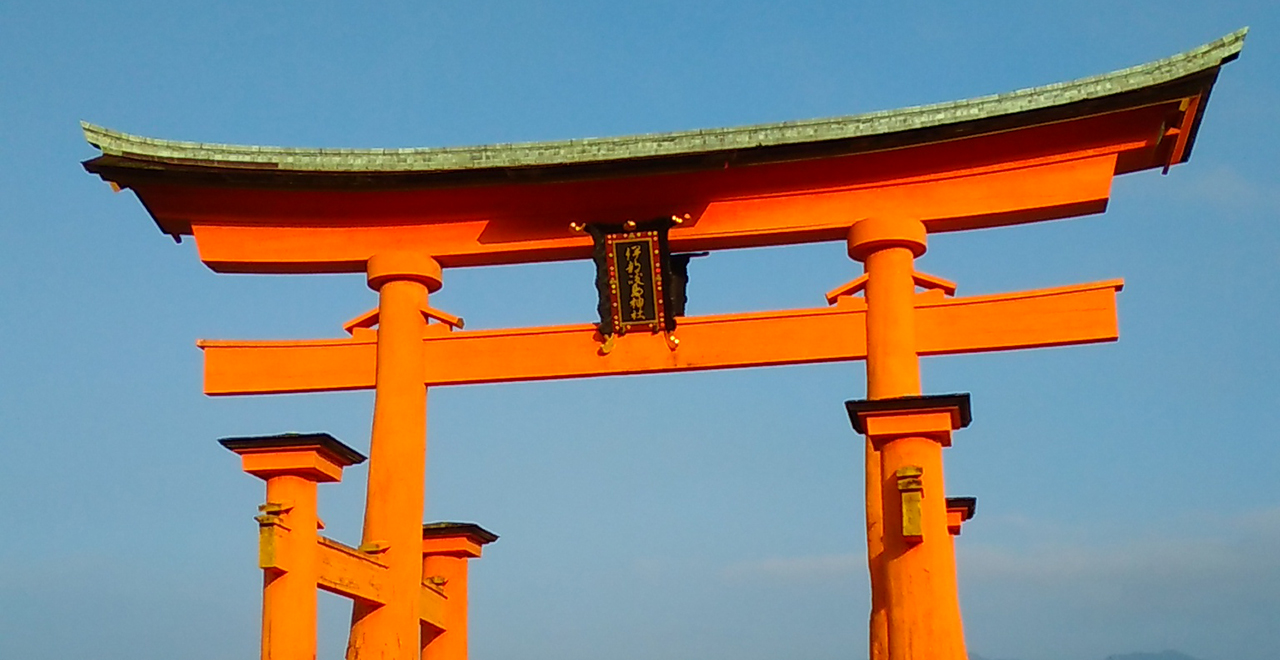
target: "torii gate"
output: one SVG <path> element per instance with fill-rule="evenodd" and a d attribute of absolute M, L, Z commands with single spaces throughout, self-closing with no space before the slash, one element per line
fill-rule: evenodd
<path fill-rule="evenodd" d="M 366 514 L 359 548 L 316 536 L 315 486 L 365 458 L 328 435 L 225 439 L 222 443 L 243 456 L 245 470 L 267 480 L 267 503 L 261 507 L 260 563 L 265 573 L 263 658 L 309 660 L 315 657 L 315 588 L 322 588 L 354 599 L 349 659 L 463 660 L 466 655 L 466 562 L 497 537 L 473 524 L 422 524 L 427 387 L 866 359 L 868 400 L 846 402 L 851 421 L 866 443 L 866 520 L 872 592 L 871 659 L 965 659 L 952 538 L 974 503 L 944 498 L 942 449 L 969 420 L 968 394 L 922 396 L 918 357 L 1115 341 L 1117 281 L 957 299 L 954 283 L 914 270 L 931 234 L 1072 217 L 1105 210 L 1113 176 L 1186 162 L 1220 66 L 1239 56 L 1244 29 L 1181 55 L 1101 76 L 965 101 L 831 119 L 634 137 L 443 149 L 311 150 L 169 142 L 83 125 L 87 140 L 103 152 L 84 166 L 117 188 L 132 188 L 165 234 L 195 237 L 201 260 L 216 272 L 267 273 L 365 272 L 380 305 L 347 323 L 348 338 L 292 341 L 203 341 L 206 394 L 233 395 L 376 389 Z M 864 265 L 863 275 L 827 293 L 827 308 L 686 317 L 657 287 L 672 287 L 669 253 L 847 239 L 850 257 Z M 601 324 L 463 331 L 463 320 L 427 305 L 446 268 L 593 258 L 600 264 Z M 610 240 L 646 244 L 645 278 L 622 274 Z M 619 310 L 619 285 L 632 287 L 632 317 Z"/>

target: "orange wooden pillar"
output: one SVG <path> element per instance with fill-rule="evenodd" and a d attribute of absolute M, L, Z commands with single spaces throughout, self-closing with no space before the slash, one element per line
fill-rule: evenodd
<path fill-rule="evenodd" d="M 921 416 L 904 410 L 902 415 L 876 418 L 874 430 L 865 430 L 851 401 L 849 415 L 860 432 L 867 431 L 866 474 L 868 557 L 872 583 L 872 604 L 870 650 L 872 660 L 963 660 L 966 656 L 956 588 L 954 552 L 947 526 L 941 454 L 942 443 L 932 430 L 933 415 Z M 868 218 L 852 225 L 848 239 L 849 256 L 864 263 L 866 276 L 867 378 L 868 403 L 918 399 L 921 389 L 916 340 L 914 259 L 926 251 L 926 229 L 919 221 L 894 218 Z M 919 515 L 912 521 L 924 529 L 904 529 L 904 500 L 912 504 L 906 512 Z M 899 427 L 887 426 L 885 420 L 895 420 Z"/>
<path fill-rule="evenodd" d="M 352 626 L 347 649 L 347 660 L 402 660 L 419 654 L 421 570 L 421 529 L 424 504 L 426 433 L 426 392 L 423 376 L 425 367 L 422 337 L 427 326 L 423 313 L 429 293 L 441 287 L 441 267 L 434 259 L 417 253 L 397 252 L 374 255 L 367 263 L 367 284 L 379 294 L 375 395 L 366 508 L 361 550 L 378 554 L 388 567 L 387 604 L 379 605 L 357 602 L 353 605 Z"/>
<path fill-rule="evenodd" d="M 262 660 L 314 660 L 316 656 L 317 583 L 319 572 L 317 545 L 317 482 L 340 482 L 342 468 L 365 461 L 363 456 L 327 434 L 285 435 L 222 439 L 221 444 L 241 456 L 243 470 L 266 481 L 266 502 L 259 507 L 259 564 L 264 572 L 262 639 Z"/>
<path fill-rule="evenodd" d="M 425 588 L 437 590 L 445 596 L 443 616 L 444 630 L 435 629 L 424 623 L 421 640 L 421 660 L 466 660 L 468 653 L 468 560 L 481 556 L 482 546 L 497 540 L 498 536 L 474 524 L 465 523 L 441 522 L 422 525 L 422 582 Z"/>
<path fill-rule="evenodd" d="M 855 430 L 866 435 L 880 453 L 884 528 L 882 566 L 886 594 L 887 650 L 891 660 L 965 660 L 966 656 L 959 608 L 950 512 L 944 489 L 941 448 L 950 445 L 951 431 L 969 424 L 969 399 L 967 393 L 846 402 Z"/>

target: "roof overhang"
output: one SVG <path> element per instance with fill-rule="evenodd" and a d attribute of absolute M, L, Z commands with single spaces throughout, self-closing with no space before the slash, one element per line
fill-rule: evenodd
<path fill-rule="evenodd" d="M 166 234 L 195 236 L 203 262 L 223 272 L 360 272 L 369 256 L 383 250 L 412 248 L 433 255 L 445 266 L 485 265 L 588 257 L 592 241 L 569 230 L 570 222 L 617 222 L 688 213 L 690 220 L 670 233 L 673 250 L 701 250 L 843 239 L 847 227 L 862 217 L 892 215 L 921 219 L 931 232 L 962 230 L 1076 216 L 1105 210 L 1113 175 L 1186 162 L 1220 67 L 1238 56 L 1246 33 L 1242 30 L 1174 57 L 1091 78 L 969 100 L 837 118 L 665 134 L 461 148 L 349 150 L 280 148 L 177 142 L 133 136 L 84 123 L 85 137 L 103 153 L 83 165 L 116 186 L 133 190 Z"/>

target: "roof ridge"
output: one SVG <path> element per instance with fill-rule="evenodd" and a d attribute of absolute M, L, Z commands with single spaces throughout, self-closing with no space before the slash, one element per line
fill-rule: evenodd
<path fill-rule="evenodd" d="M 286 171 L 413 172 L 537 166 L 636 159 L 670 155 L 693 154 L 818 141 L 846 139 L 959 123 L 1089 100 L 1165 83 L 1220 66 L 1238 57 L 1248 30 L 1247 26 L 1208 43 L 1170 57 L 1098 75 L 980 97 L 850 115 L 721 128 L 536 142 L 502 143 L 471 146 L 372 149 L 279 147 L 166 140 L 129 134 L 80 121 L 86 140 L 107 155 L 146 160 L 194 162 L 211 166 L 240 167 L 258 165 Z"/>

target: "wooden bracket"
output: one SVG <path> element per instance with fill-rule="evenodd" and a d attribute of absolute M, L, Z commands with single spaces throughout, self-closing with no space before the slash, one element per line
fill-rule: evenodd
<path fill-rule="evenodd" d="M 433 319 L 451 327 L 451 328 L 460 330 L 464 328 L 464 319 L 458 316 L 451 315 L 437 309 L 424 305 L 421 310 L 424 316 L 429 320 Z"/>
<path fill-rule="evenodd" d="M 835 305 L 839 298 L 854 296 L 865 290 L 869 279 L 866 273 L 824 294 L 828 305 Z M 929 290 L 940 290 L 945 296 L 954 296 L 957 286 L 954 282 L 938 277 L 916 271 L 913 275 L 913 281 L 916 286 Z"/>
<path fill-rule="evenodd" d="M 1169 131 L 1175 138 L 1174 144 L 1170 147 L 1168 157 L 1162 168 L 1162 174 L 1167 175 L 1171 167 L 1181 161 L 1189 143 L 1190 136 L 1201 101 L 1201 97 L 1198 95 L 1181 100 L 1179 111 L 1183 113 L 1180 124 Z"/>
<path fill-rule="evenodd" d="M 427 305 L 423 304 L 420 311 L 428 321 L 434 320 L 453 329 L 463 329 L 465 324 L 464 319 L 458 316 L 452 315 Z M 379 308 L 374 308 L 350 320 L 343 324 L 343 330 L 353 337 L 356 329 L 370 329 L 377 325 L 379 320 Z"/>
<path fill-rule="evenodd" d="M 838 287 L 826 293 L 825 295 L 828 305 L 834 305 L 840 297 L 853 296 L 864 290 L 869 279 L 867 274 L 863 274 L 857 278 Z"/>
<path fill-rule="evenodd" d="M 379 315 L 379 309 L 375 308 L 349 320 L 343 324 L 343 329 L 350 335 L 354 335 L 355 329 L 370 329 L 378 323 Z"/>
<path fill-rule="evenodd" d="M 920 272 L 916 270 L 913 274 L 913 281 L 916 286 L 929 290 L 941 290 L 945 296 L 954 296 L 957 286 L 955 283 L 945 279 Z"/>

